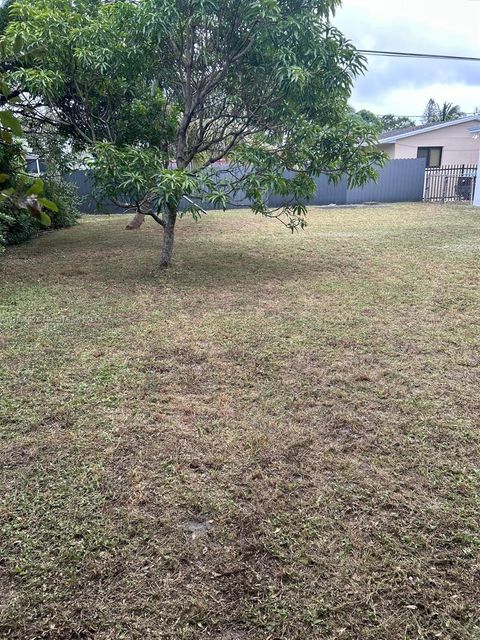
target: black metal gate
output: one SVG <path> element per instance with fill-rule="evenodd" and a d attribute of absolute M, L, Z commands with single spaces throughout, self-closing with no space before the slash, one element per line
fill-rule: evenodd
<path fill-rule="evenodd" d="M 429 201 L 445 202 L 448 201 L 472 201 L 474 196 L 477 173 L 477 165 L 449 165 L 447 166 L 426 168 L 425 172 L 424 193 L 423 201 Z"/>

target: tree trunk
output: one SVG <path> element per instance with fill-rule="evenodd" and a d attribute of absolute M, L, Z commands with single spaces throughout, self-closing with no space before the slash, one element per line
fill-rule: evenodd
<path fill-rule="evenodd" d="M 161 258 L 161 267 L 169 267 L 172 260 L 174 240 L 174 231 L 177 214 L 177 208 L 167 207 L 164 214 L 164 231 L 163 244 Z"/>
<path fill-rule="evenodd" d="M 127 230 L 131 230 L 140 228 L 143 223 L 145 219 L 145 215 L 140 213 L 136 213 L 132 220 L 127 224 L 126 228 Z"/>

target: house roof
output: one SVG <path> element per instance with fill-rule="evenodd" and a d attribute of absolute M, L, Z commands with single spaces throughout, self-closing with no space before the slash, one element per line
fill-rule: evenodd
<path fill-rule="evenodd" d="M 379 143 L 393 143 L 400 139 L 426 132 L 433 131 L 439 129 L 464 123 L 475 122 L 480 122 L 480 115 L 470 116 L 456 119 L 451 121 L 432 124 L 421 125 L 410 127 L 406 127 L 394 130 L 383 132 L 379 140 Z"/>

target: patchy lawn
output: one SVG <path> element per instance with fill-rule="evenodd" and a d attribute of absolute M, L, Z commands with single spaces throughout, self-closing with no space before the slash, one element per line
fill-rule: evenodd
<path fill-rule="evenodd" d="M 479 451 L 480 211 L 464 206 L 394 205 L 385 207 L 311 210 L 308 230 L 292 236 L 278 224 L 243 212 L 211 214 L 201 222 L 180 221 L 174 268 L 158 271 L 160 232 L 153 221 L 138 233 L 124 231 L 125 217 L 85 218 L 77 228 L 47 234 L 31 244 L 7 252 L 1 263 L 1 488 L 0 638 L 64 640 L 76 639 L 355 640 L 447 639 L 476 640 L 480 637 Z"/>

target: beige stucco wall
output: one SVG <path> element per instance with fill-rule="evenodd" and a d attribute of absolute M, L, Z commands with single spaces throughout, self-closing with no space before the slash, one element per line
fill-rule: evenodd
<path fill-rule="evenodd" d="M 386 152 L 390 158 L 390 159 L 394 159 L 395 157 L 395 145 L 396 144 L 393 143 L 389 144 L 380 144 L 379 147 L 382 151 Z"/>
<path fill-rule="evenodd" d="M 477 123 L 473 121 L 457 124 L 428 132 L 419 134 L 398 140 L 394 145 L 380 145 L 382 149 L 386 150 L 390 157 L 395 159 L 404 158 L 416 158 L 418 147 L 438 146 L 443 147 L 442 160 L 442 165 L 459 164 L 477 164 L 479 158 L 480 144 L 480 138 L 474 139 L 472 133 L 467 130 Z M 393 151 L 390 147 L 394 147 Z"/>

